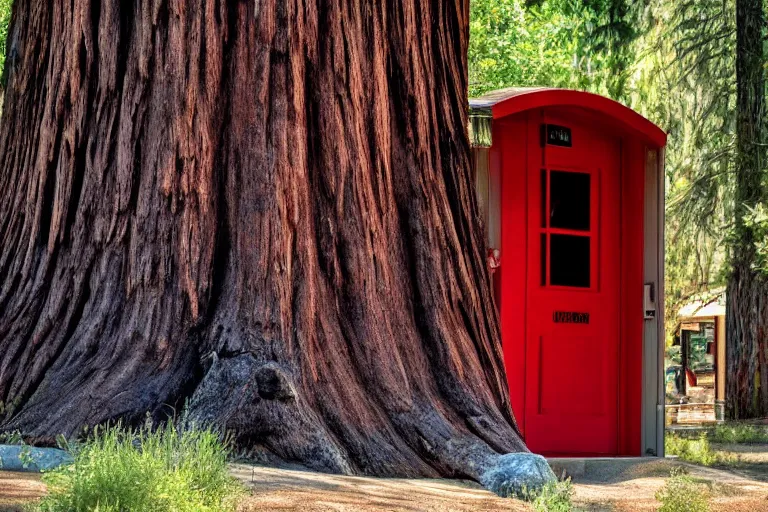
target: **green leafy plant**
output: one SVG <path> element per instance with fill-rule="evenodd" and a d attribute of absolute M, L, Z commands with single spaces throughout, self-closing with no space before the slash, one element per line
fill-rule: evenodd
<path fill-rule="evenodd" d="M 668 434 L 665 439 L 665 450 L 668 455 L 676 455 L 681 459 L 692 463 L 706 466 L 721 465 L 728 465 L 736 462 L 735 456 L 714 450 L 713 450 L 706 433 L 702 433 L 698 438 L 686 438 L 676 434 Z"/>
<path fill-rule="evenodd" d="M 32 449 L 30 445 L 22 444 L 19 454 L 19 460 L 21 461 L 23 469 L 28 469 L 35 462 L 34 458 L 32 454 Z"/>
<path fill-rule="evenodd" d="M 519 499 L 529 502 L 536 512 L 569 512 L 573 510 L 572 502 L 572 498 L 574 491 L 570 478 L 568 478 L 546 483 L 541 489 L 530 489 L 524 486 L 521 493 L 514 496 Z"/>
<path fill-rule="evenodd" d="M 706 487 L 698 483 L 688 475 L 684 468 L 674 468 L 664 486 L 656 494 L 656 500 L 662 503 L 659 512 L 709 512 L 709 495 Z"/>
<path fill-rule="evenodd" d="M 0 73 L 3 73 L 7 51 L 7 46 L 8 32 L 10 24 L 13 4 L 13 0 L 0 0 Z M 0 414 L 2 414 L 1 409 Z"/>
<path fill-rule="evenodd" d="M 560 481 L 547 483 L 542 489 L 531 501 L 533 508 L 536 512 L 569 512 L 573 510 L 572 499 L 574 491 L 570 478 Z"/>
<path fill-rule="evenodd" d="M 579 36 L 585 32 L 585 20 L 580 16 L 565 12 L 556 2 L 547 1 L 527 6 L 525 0 L 473 0 L 470 4 L 471 11 L 469 61 L 470 96 L 476 96 L 491 90 L 513 86 L 529 86 L 544 85 L 589 88 L 592 80 L 585 71 L 585 60 L 579 57 Z"/>
<path fill-rule="evenodd" d="M 11 445 L 23 445 L 24 443 L 23 438 L 20 432 L 16 431 L 10 432 L 0 432 L 0 444 Z"/>
<path fill-rule="evenodd" d="M 763 426 L 744 424 L 732 424 L 728 425 L 718 425 L 710 435 L 710 442 L 726 444 L 759 444 L 768 443 L 768 426 Z"/>
<path fill-rule="evenodd" d="M 156 430 L 148 425 L 138 430 L 126 429 L 118 425 L 95 430 L 89 440 L 71 450 L 75 463 L 43 475 L 50 492 L 37 506 L 38 512 L 84 512 L 88 511 L 115 512 L 135 511 L 148 512 L 221 512 L 234 510 L 243 488 L 227 473 L 228 443 L 222 441 L 218 434 L 209 430 L 182 429 L 171 422 Z"/>

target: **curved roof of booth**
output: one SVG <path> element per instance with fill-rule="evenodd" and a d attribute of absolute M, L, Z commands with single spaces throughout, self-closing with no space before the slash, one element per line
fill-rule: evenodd
<path fill-rule="evenodd" d="M 553 106 L 569 106 L 586 108 L 603 114 L 619 121 L 628 127 L 644 135 L 647 139 L 658 147 L 666 146 L 667 135 L 661 128 L 633 110 L 611 99 L 598 95 L 586 92 L 565 89 L 545 88 L 508 88 L 491 92 L 478 98 L 470 99 L 470 108 L 475 109 L 490 109 L 494 120 L 531 109 Z"/>

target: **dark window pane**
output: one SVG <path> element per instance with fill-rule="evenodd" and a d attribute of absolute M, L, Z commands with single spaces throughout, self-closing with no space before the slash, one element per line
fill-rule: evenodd
<path fill-rule="evenodd" d="M 550 174 L 550 227 L 557 228 L 589 231 L 590 227 L 590 175 L 585 173 L 553 171 Z"/>
<path fill-rule="evenodd" d="M 550 241 L 550 284 L 554 286 L 564 286 L 590 288 L 590 277 L 590 237 L 584 236 L 560 235 L 552 234 Z"/>

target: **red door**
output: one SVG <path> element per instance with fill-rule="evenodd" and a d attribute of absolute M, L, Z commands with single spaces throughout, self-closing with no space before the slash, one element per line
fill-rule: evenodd
<path fill-rule="evenodd" d="M 618 381 L 620 254 L 620 146 L 618 140 L 570 120 L 549 118 L 529 128 L 537 133 L 545 123 L 560 125 L 561 138 L 570 139 L 571 148 L 547 144 L 546 131 L 539 137 L 530 133 L 528 155 L 528 241 L 525 430 L 527 444 L 533 452 L 552 455 L 617 455 Z"/>

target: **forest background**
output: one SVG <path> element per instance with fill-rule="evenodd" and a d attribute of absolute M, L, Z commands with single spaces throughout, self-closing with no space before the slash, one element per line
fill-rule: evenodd
<path fill-rule="evenodd" d="M 677 311 L 694 296 L 708 294 L 725 286 L 729 271 L 728 249 L 733 232 L 736 105 L 736 8 L 732 0 L 656 0 L 632 2 L 609 0 L 573 1 L 473 0 L 469 57 L 470 97 L 507 86 L 547 86 L 579 89 L 606 95 L 637 110 L 669 133 L 666 166 L 667 217 L 666 230 L 666 318 L 670 340 L 676 324 Z M 748 222 L 760 227 L 765 224 L 767 211 L 760 206 L 750 210 Z M 758 263 L 765 268 L 768 249 L 763 241 L 759 246 Z"/>

